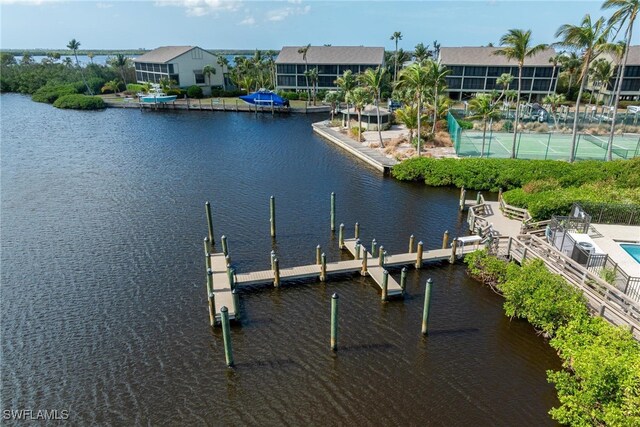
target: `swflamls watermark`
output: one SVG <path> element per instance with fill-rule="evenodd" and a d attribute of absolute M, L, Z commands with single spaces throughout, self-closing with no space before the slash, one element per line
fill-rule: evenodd
<path fill-rule="evenodd" d="M 64 410 L 50 409 L 37 410 L 27 409 L 4 409 L 2 412 L 2 420 L 24 420 L 28 421 L 35 420 L 68 420 L 70 411 L 65 409 Z"/>

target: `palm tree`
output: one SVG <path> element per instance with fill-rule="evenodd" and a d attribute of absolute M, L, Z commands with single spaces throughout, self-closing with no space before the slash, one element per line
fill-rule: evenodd
<path fill-rule="evenodd" d="M 398 82 L 397 81 L 398 69 L 398 41 L 403 39 L 402 38 L 402 33 L 398 31 L 395 31 L 389 39 L 395 42 L 395 58 L 394 79 L 394 83 Z"/>
<path fill-rule="evenodd" d="M 421 63 L 425 61 L 430 57 L 431 57 L 431 53 L 428 49 L 428 46 L 426 46 L 421 42 L 415 46 L 414 50 L 414 54 L 415 61 Z"/>
<path fill-rule="evenodd" d="M 500 118 L 501 113 L 497 104 L 493 103 L 491 97 L 485 94 L 477 94 L 469 103 L 469 108 L 472 114 L 468 117 L 471 119 L 482 119 L 483 123 L 483 132 L 482 141 L 481 158 L 484 157 L 487 121 Z"/>
<path fill-rule="evenodd" d="M 221 67 L 223 76 L 223 90 L 226 91 L 226 81 L 225 72 L 225 68 L 226 66 L 228 70 L 229 61 L 226 56 L 220 55 L 219 55 L 217 59 L 217 64 Z"/>
<path fill-rule="evenodd" d="M 308 95 L 308 99 L 312 98 L 311 97 L 311 93 L 310 92 L 308 75 L 306 74 L 308 71 L 307 53 L 311 45 L 309 43 L 307 46 L 299 48 L 297 51 L 297 53 L 302 55 L 302 57 L 305 63 L 305 76 Z"/>
<path fill-rule="evenodd" d="M 582 60 L 575 52 L 571 52 L 568 54 L 563 54 L 560 60 L 560 63 L 562 67 L 564 72 L 569 75 L 569 78 L 567 94 L 568 96 L 571 92 L 572 84 L 574 79 L 577 75 L 579 71 L 582 64 Z"/>
<path fill-rule="evenodd" d="M 508 59 L 516 60 L 518 64 L 518 83 L 517 102 L 519 102 L 521 96 L 522 74 L 525 59 L 533 56 L 547 48 L 546 44 L 531 45 L 531 30 L 512 29 L 500 38 L 500 43 L 503 47 L 495 51 L 494 54 L 504 56 Z M 515 158 L 516 141 L 519 121 L 519 114 L 516 112 L 511 158 Z"/>
<path fill-rule="evenodd" d="M 444 91 L 446 84 L 446 76 L 450 71 L 446 69 L 446 66 L 442 65 L 438 62 L 431 60 L 429 60 L 424 63 L 427 70 L 430 85 L 433 91 L 432 95 L 434 112 L 433 117 L 432 133 L 435 134 L 437 118 L 438 106 L 439 92 L 440 90 Z"/>
<path fill-rule="evenodd" d="M 561 52 L 549 58 L 549 63 L 553 64 L 552 75 L 550 81 L 547 97 L 548 96 L 550 95 L 552 90 L 555 73 L 557 66 L 561 60 L 563 53 Z M 557 83 L 557 78 L 556 80 L 556 85 Z"/>
<path fill-rule="evenodd" d="M 244 89 L 247 93 L 251 92 L 255 85 L 255 81 L 252 76 L 248 75 L 244 75 L 238 82 L 239 85 L 241 89 Z"/>
<path fill-rule="evenodd" d="M 543 100 L 543 104 L 548 104 L 550 107 L 556 130 L 558 128 L 557 115 L 557 109 L 562 103 L 566 101 L 566 97 L 563 95 L 554 93 L 546 96 Z"/>
<path fill-rule="evenodd" d="M 625 34 L 626 44 L 622 61 L 618 86 L 616 90 L 612 119 L 607 151 L 607 156 L 610 161 L 612 157 L 612 146 L 615 127 L 615 123 L 622 84 L 624 77 L 626 64 L 627 64 L 629 48 L 631 44 L 634 23 L 640 7 L 640 0 L 606 0 L 601 7 L 607 9 L 613 8 L 617 9 L 611 17 L 609 21 L 610 24 L 618 24 L 622 27 L 627 22 Z"/>
<path fill-rule="evenodd" d="M 587 82 L 589 66 L 602 52 L 610 47 L 608 40 L 612 27 L 605 24 L 605 19 L 602 17 L 593 23 L 589 13 L 582 20 L 580 25 L 563 24 L 557 31 L 555 36 L 561 38 L 559 45 L 574 49 L 582 52 L 582 56 L 581 83 L 576 101 L 574 122 L 573 125 L 571 150 L 570 157 L 570 162 L 575 161 L 575 149 L 577 134 L 578 117 L 581 98 Z"/>
<path fill-rule="evenodd" d="M 119 53 L 113 57 L 109 59 L 109 64 L 114 68 L 118 69 L 121 75 L 123 81 L 126 85 L 125 71 L 129 64 L 130 63 L 130 59 L 124 55 Z"/>
<path fill-rule="evenodd" d="M 211 76 L 216 74 L 216 70 L 214 66 L 208 64 L 203 67 L 202 72 L 203 76 L 208 79 L 209 85 L 210 87 L 211 85 Z"/>
<path fill-rule="evenodd" d="M 507 96 L 506 95 L 509 91 L 509 87 L 512 82 L 514 78 L 510 73 L 502 73 L 496 80 L 496 84 L 501 85 L 502 87 L 502 91 L 500 95 L 496 101 L 496 103 L 500 101 L 503 97 Z M 510 106 L 507 98 L 504 99 L 507 101 L 507 118 L 509 118 L 510 110 Z"/>
<path fill-rule="evenodd" d="M 112 92 L 115 94 L 118 92 L 119 88 L 119 81 L 114 79 L 105 83 L 101 89 L 101 92 L 104 93 L 108 91 Z"/>
<path fill-rule="evenodd" d="M 266 64 L 270 71 L 270 73 L 271 87 L 275 88 L 276 86 L 276 69 L 275 58 L 277 54 L 277 52 L 273 50 L 269 50 L 265 52 L 266 62 Z"/>
<path fill-rule="evenodd" d="M 361 87 L 357 87 L 351 92 L 350 96 L 350 100 L 353 104 L 358 116 L 358 141 L 361 142 L 361 128 L 362 130 L 361 121 L 361 117 L 362 111 L 367 104 L 371 101 L 371 95 L 370 91 L 366 89 Z"/>
<path fill-rule="evenodd" d="M 71 58 L 69 57 L 65 57 L 62 62 L 64 66 L 69 67 L 69 68 L 73 66 L 73 62 Z"/>
<path fill-rule="evenodd" d="M 417 110 L 415 106 L 409 105 L 408 104 L 401 108 L 395 111 L 396 120 L 404 124 L 408 128 L 409 132 L 409 142 L 411 143 L 413 140 L 413 131 L 418 127 L 418 123 Z M 428 116 L 424 115 L 421 118 L 421 120 L 426 120 Z"/>
<path fill-rule="evenodd" d="M 336 108 L 336 106 L 340 100 L 341 99 L 341 95 L 338 91 L 332 90 L 333 91 L 328 91 L 325 96 L 324 101 L 325 102 L 329 103 L 331 106 L 331 121 L 335 120 L 334 119 L 334 112 Z"/>
<path fill-rule="evenodd" d="M 76 60 L 76 64 L 77 66 L 80 70 L 82 79 L 87 89 L 87 92 L 91 95 L 93 95 L 93 92 L 89 86 L 84 76 L 84 72 L 80 66 L 78 58 L 77 51 L 81 45 L 80 42 L 74 38 L 68 43 L 67 48 L 71 50 L 72 50 Z"/>
<path fill-rule="evenodd" d="M 624 55 L 626 48 L 626 41 L 621 40 L 614 44 L 611 52 L 614 56 L 616 74 L 613 91 L 616 92 L 620 79 L 621 66 Z M 609 100 L 609 106 L 612 106 L 615 96 L 611 96 Z"/>
<path fill-rule="evenodd" d="M 88 51 L 87 56 L 90 60 L 90 61 L 93 65 L 93 59 L 95 55 L 93 52 L 89 52 Z"/>
<path fill-rule="evenodd" d="M 379 108 L 379 103 L 380 101 L 382 88 L 387 79 L 387 69 L 378 66 L 376 69 L 366 69 L 364 73 L 357 77 L 361 84 L 363 84 L 365 88 L 369 90 L 373 96 L 377 115 L 377 126 L 379 137 L 381 147 L 385 147 L 381 135 L 381 120 Z"/>
<path fill-rule="evenodd" d="M 347 104 L 347 124 L 349 131 L 351 126 L 350 121 L 350 117 L 349 104 L 352 91 L 357 87 L 357 81 L 356 77 L 351 70 L 345 70 L 342 77 L 338 77 L 334 82 L 337 86 L 342 92 L 344 96 L 345 100 Z"/>
<path fill-rule="evenodd" d="M 598 98 L 602 95 L 602 91 L 607 89 L 608 86 L 613 75 L 613 70 L 611 62 L 603 58 L 599 58 L 593 62 L 590 71 L 592 77 L 594 88 L 594 90 L 597 85 L 598 89 L 598 95 L 595 102 L 598 106 Z"/>
<path fill-rule="evenodd" d="M 398 77 L 397 87 L 400 89 L 411 89 L 413 91 L 417 105 L 417 123 L 418 121 L 417 132 L 418 141 L 417 148 L 417 153 L 418 157 L 421 156 L 421 117 L 423 97 L 430 85 L 430 80 L 427 68 L 417 63 L 415 63 L 401 71 Z"/>
<path fill-rule="evenodd" d="M 316 99 L 317 89 L 316 91 L 319 74 L 318 76 L 318 69 L 319 68 L 315 67 L 311 69 L 310 69 L 304 73 L 305 77 L 306 77 L 308 82 L 310 81 L 312 90 L 313 105 L 316 106 Z"/>

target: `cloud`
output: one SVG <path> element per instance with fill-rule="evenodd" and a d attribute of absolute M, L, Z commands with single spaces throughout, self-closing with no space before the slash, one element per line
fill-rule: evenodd
<path fill-rule="evenodd" d="M 216 13 L 222 11 L 236 11 L 241 7 L 242 0 L 156 0 L 155 5 L 158 6 L 169 6 L 182 7 L 186 9 L 186 14 L 189 16 L 203 16 Z"/>
<path fill-rule="evenodd" d="M 272 10 L 267 12 L 266 16 L 267 20 L 272 21 L 282 21 L 287 18 L 291 16 L 298 15 L 304 15 L 309 13 L 312 7 L 308 5 L 303 7 L 286 7 Z"/>
<path fill-rule="evenodd" d="M 100 9 L 105 9 L 112 8 L 113 6 L 113 4 L 108 3 L 98 2 L 97 4 L 96 2 L 96 7 Z"/>
<path fill-rule="evenodd" d="M 240 24 L 238 25 L 244 25 L 251 26 L 255 25 L 256 21 L 254 17 L 251 16 L 247 17 L 238 23 Z"/>

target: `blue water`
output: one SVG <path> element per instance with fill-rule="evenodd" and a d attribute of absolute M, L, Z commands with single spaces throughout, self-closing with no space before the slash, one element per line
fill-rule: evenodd
<path fill-rule="evenodd" d="M 640 263 L 640 245 L 636 244 L 620 244 L 621 248 L 625 250 L 639 265 Z"/>

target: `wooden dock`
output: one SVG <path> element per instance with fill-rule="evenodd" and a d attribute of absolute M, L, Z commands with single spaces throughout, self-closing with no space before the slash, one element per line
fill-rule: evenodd
<path fill-rule="evenodd" d="M 215 299 L 215 315 L 216 321 L 220 321 L 221 317 L 220 309 L 224 306 L 228 308 L 229 312 L 229 319 L 236 319 L 238 308 L 232 292 L 231 284 L 229 279 L 229 275 L 227 269 L 226 256 L 222 253 L 213 253 L 215 254 L 210 254 L 211 268 L 213 275 L 213 287 L 212 291 Z"/>

